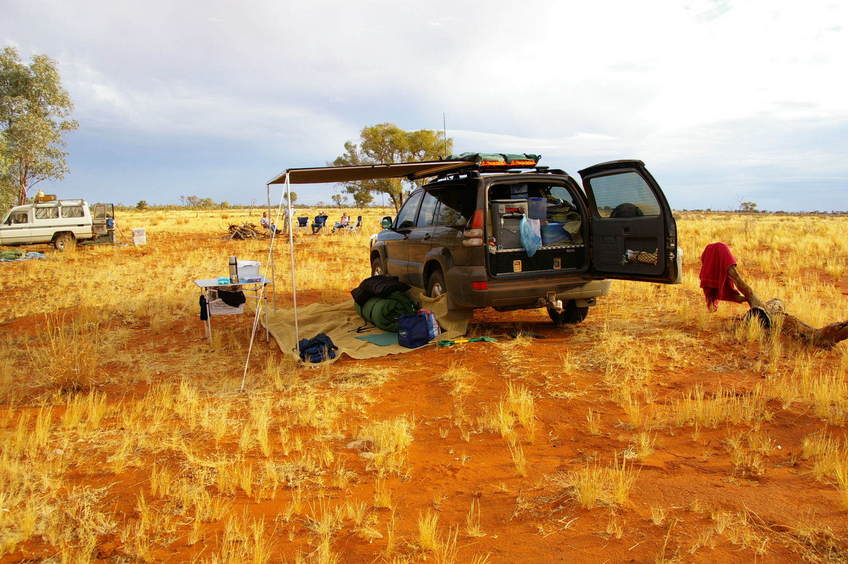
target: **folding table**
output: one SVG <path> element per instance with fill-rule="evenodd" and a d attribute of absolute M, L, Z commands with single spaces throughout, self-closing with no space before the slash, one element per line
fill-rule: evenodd
<path fill-rule="evenodd" d="M 245 292 L 245 298 L 257 299 L 256 308 L 264 306 L 265 324 L 265 333 L 266 343 L 269 339 L 268 324 L 268 298 L 264 291 L 265 287 L 272 283 L 271 281 L 262 276 L 249 278 L 241 278 L 238 284 L 228 282 L 224 283 L 225 278 L 216 278 L 195 280 L 194 283 L 201 289 L 206 300 L 206 331 L 209 339 L 210 347 L 212 344 L 212 319 L 213 313 L 210 307 L 210 290 L 216 290 L 235 291 L 240 290 Z M 255 326 L 251 331 L 255 331 Z"/>

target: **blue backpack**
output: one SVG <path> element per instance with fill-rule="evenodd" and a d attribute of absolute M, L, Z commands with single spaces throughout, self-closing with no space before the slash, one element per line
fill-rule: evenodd
<path fill-rule="evenodd" d="M 417 313 L 410 315 L 405 315 L 398 318 L 398 344 L 407 348 L 416 348 L 425 345 L 431 340 L 432 328 L 432 321 L 425 313 Z"/>
<path fill-rule="evenodd" d="M 333 360 L 336 356 L 335 351 L 339 349 L 325 333 L 320 333 L 311 339 L 301 339 L 299 343 L 299 349 L 300 359 L 304 361 L 308 360 L 313 363 L 318 363 L 323 361 L 328 358 Z"/>

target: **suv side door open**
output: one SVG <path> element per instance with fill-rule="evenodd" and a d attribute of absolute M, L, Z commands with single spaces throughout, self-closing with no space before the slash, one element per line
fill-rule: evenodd
<path fill-rule="evenodd" d="M 601 163 L 579 171 L 589 203 L 591 274 L 611 278 L 667 283 L 679 282 L 679 272 L 676 224 L 669 205 L 661 189 L 641 160 L 622 160 Z"/>

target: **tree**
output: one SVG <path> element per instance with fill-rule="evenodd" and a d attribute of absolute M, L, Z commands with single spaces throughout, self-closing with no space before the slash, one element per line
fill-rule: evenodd
<path fill-rule="evenodd" d="M 346 203 L 346 197 L 344 194 L 338 193 L 340 194 L 333 194 L 331 198 L 336 206 L 340 208 Z"/>
<path fill-rule="evenodd" d="M 430 130 L 406 131 L 391 123 L 384 123 L 364 127 L 360 133 L 360 144 L 349 141 L 344 144 L 345 153 L 334 160 L 333 166 L 350 166 L 414 161 L 435 160 L 448 155 L 452 150 L 454 140 L 443 138 L 438 132 Z M 356 181 L 345 184 L 344 190 L 353 196 L 358 205 L 365 205 L 371 201 L 374 193 L 386 193 L 396 210 L 399 210 L 409 190 L 417 184 L 400 179 L 393 178 Z"/>
<path fill-rule="evenodd" d="M 147 201 L 145 200 L 140 200 L 136 205 L 136 209 L 141 210 L 146 210 L 149 206 Z"/>
<path fill-rule="evenodd" d="M 752 213 L 757 211 L 758 204 L 754 202 L 749 201 L 745 201 L 740 203 L 740 211 L 745 212 Z"/>
<path fill-rule="evenodd" d="M 354 200 L 356 207 L 362 208 L 367 206 L 373 201 L 374 197 L 370 192 L 362 190 L 355 189 L 351 191 L 349 188 L 345 188 L 352 196 Z"/>
<path fill-rule="evenodd" d="M 16 49 L 7 46 L 0 54 L 0 147 L 5 165 L 0 172 L 0 192 L 8 198 L 17 200 L 19 204 L 25 203 L 29 191 L 35 184 L 48 179 L 59 180 L 68 172 L 62 135 L 78 127 L 77 121 L 66 119 L 70 115 L 73 105 L 67 91 L 61 86 L 59 74 L 54 61 L 45 55 L 35 55 L 29 65 L 23 64 Z"/>

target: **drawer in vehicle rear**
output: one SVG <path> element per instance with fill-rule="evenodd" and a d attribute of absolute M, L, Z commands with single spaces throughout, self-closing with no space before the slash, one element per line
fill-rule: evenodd
<path fill-rule="evenodd" d="M 551 272 L 575 270 L 585 267 L 586 263 L 586 249 L 584 245 L 563 245 L 559 246 L 544 247 L 535 253 L 533 257 L 528 257 L 526 252 L 522 249 L 498 250 L 488 252 L 489 267 L 493 275 L 510 274 L 521 272 L 552 271 Z"/>

